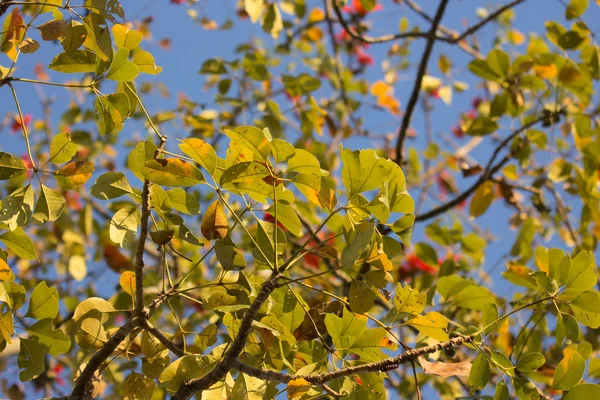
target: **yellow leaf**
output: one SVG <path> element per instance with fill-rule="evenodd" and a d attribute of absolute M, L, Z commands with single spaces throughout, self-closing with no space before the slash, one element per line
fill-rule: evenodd
<path fill-rule="evenodd" d="M 482 185 L 478 187 L 474 194 L 470 204 L 469 213 L 471 217 L 475 218 L 483 214 L 488 209 L 492 202 L 494 197 L 494 183 L 491 181 L 485 181 Z"/>
<path fill-rule="evenodd" d="M 438 89 L 437 93 L 438 95 L 445 104 L 450 105 L 452 101 L 452 87 L 450 86 L 443 86 Z"/>
<path fill-rule="evenodd" d="M 135 295 L 136 289 L 135 279 L 136 277 L 135 272 L 131 271 L 126 271 L 121 274 L 120 281 L 120 285 L 125 292 L 129 294 L 133 297 Z"/>
<path fill-rule="evenodd" d="M 384 82 L 380 80 L 380 81 L 375 82 L 371 87 L 371 94 L 376 97 L 384 95 L 390 90 L 390 86 L 388 85 Z"/>
<path fill-rule="evenodd" d="M 0 258 L 0 281 L 7 281 L 12 280 L 11 277 L 13 276 L 11 270 L 9 266 L 4 260 Z"/>
<path fill-rule="evenodd" d="M 551 65 L 538 65 L 534 66 L 534 70 L 537 76 L 542 79 L 551 79 L 557 76 L 558 71 L 555 65 L 553 64 L 549 64 Z"/>
<path fill-rule="evenodd" d="M 306 394 L 310 390 L 311 386 L 309 382 L 302 378 L 298 378 L 293 380 L 288 383 L 287 389 L 288 399 L 294 399 L 299 398 Z"/>
<path fill-rule="evenodd" d="M 312 9 L 308 17 L 308 23 L 311 23 L 321 21 L 325 19 L 325 12 L 320 8 L 315 8 L 313 9 Z"/>
<path fill-rule="evenodd" d="M 515 29 L 512 29 L 508 34 L 508 40 L 513 44 L 517 45 L 521 45 L 525 40 L 525 36 L 519 31 Z"/>
<path fill-rule="evenodd" d="M 432 76 L 426 75 L 423 78 L 421 86 L 422 90 L 429 92 L 433 91 L 433 90 L 438 88 L 442 85 L 442 81 L 438 78 Z"/>
<path fill-rule="evenodd" d="M 86 181 L 91 177 L 92 173 L 95 169 L 93 163 L 85 161 L 77 161 L 66 165 L 55 172 L 55 177 L 60 188 L 64 190 L 68 190 L 75 189 L 85 184 Z"/>
<path fill-rule="evenodd" d="M 448 325 L 448 320 L 441 314 L 437 312 L 430 312 L 425 315 L 421 315 L 409 320 L 405 323 L 414 327 L 423 334 L 434 339 L 441 341 L 445 341 L 449 340 L 448 334 L 445 331 Z"/>
<path fill-rule="evenodd" d="M 115 42 L 118 48 L 124 47 L 132 50 L 138 46 L 142 41 L 143 37 L 141 32 L 134 30 L 129 30 L 126 26 L 119 24 L 115 24 L 112 28 L 113 33 Z"/>
<path fill-rule="evenodd" d="M 18 7 L 14 7 L 11 14 L 5 18 L 2 28 L 2 33 L 0 41 L 0 49 L 13 61 L 15 61 L 17 54 L 17 46 L 22 41 L 25 32 L 24 27 L 24 21 L 21 15 Z"/>
<path fill-rule="evenodd" d="M 227 219 L 222 204 L 216 199 L 208 208 L 205 213 L 201 223 L 201 232 L 205 238 L 209 240 L 218 239 L 223 239 L 226 237 L 228 229 Z"/>

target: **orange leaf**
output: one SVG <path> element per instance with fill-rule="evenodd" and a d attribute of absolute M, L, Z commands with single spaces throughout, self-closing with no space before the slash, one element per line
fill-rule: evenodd
<path fill-rule="evenodd" d="M 223 239 L 226 237 L 228 229 L 227 219 L 222 204 L 216 199 L 208 208 L 205 213 L 201 223 L 201 232 L 205 238 L 209 240 L 218 239 Z"/>

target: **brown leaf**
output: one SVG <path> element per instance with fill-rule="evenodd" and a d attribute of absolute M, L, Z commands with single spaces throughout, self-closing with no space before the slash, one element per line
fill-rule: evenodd
<path fill-rule="evenodd" d="M 420 356 L 418 359 L 421 366 L 426 374 L 431 374 L 440 376 L 445 378 L 453 376 L 469 376 L 472 365 L 470 361 L 464 361 L 456 363 L 432 362 L 427 361 L 424 357 Z"/>
<path fill-rule="evenodd" d="M 66 20 L 54 20 L 43 24 L 38 27 L 40 31 L 43 40 L 50 41 L 57 40 L 64 35 L 67 29 L 70 24 L 70 22 Z"/>
<path fill-rule="evenodd" d="M 201 232 L 204 237 L 209 240 L 218 239 L 224 239 L 227 235 L 228 228 L 227 219 L 222 205 L 217 199 L 207 209 L 202 220 L 201 227 Z"/>

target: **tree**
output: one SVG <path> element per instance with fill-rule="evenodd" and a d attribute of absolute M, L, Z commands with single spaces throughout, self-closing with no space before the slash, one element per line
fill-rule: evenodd
<path fill-rule="evenodd" d="M 206 57 L 200 67 L 207 102 L 194 100 L 193 88 L 175 104 L 148 106 L 161 92 L 172 98 L 155 60 L 171 45 L 169 39 L 152 40 L 153 20 L 113 0 L 0 1 L 2 19 L 0 89 L 6 114 L 0 160 L 1 199 L 0 220 L 0 341 L 3 397 L 174 399 L 272 399 L 351 398 L 424 398 L 565 399 L 598 398 L 600 301 L 595 253 L 600 232 L 600 130 L 593 93 L 600 76 L 600 57 L 591 16 L 598 12 L 587 0 L 563 0 L 564 20 L 546 22 L 544 32 L 519 32 L 514 15 L 526 3 L 544 7 L 548 2 L 515 0 L 476 10 L 475 21 L 456 30 L 445 16 L 461 3 L 440 0 L 422 9 L 414 0 L 376 1 L 247 0 L 235 2 L 236 14 L 213 16 L 208 2 L 170 0 L 169 8 L 200 24 L 199 33 L 260 26 L 264 32 L 232 44 L 231 58 Z M 402 11 L 398 32 L 383 34 L 376 13 Z M 395 124 L 391 134 L 376 124 L 381 119 Z"/>

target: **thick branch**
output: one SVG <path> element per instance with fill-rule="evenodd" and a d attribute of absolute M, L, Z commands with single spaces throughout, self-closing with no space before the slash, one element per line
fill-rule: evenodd
<path fill-rule="evenodd" d="M 144 302 L 143 298 L 144 294 L 143 279 L 143 274 L 144 262 L 143 260 L 145 244 L 148 234 L 148 222 L 151 212 L 151 203 L 150 199 L 152 187 L 152 182 L 146 179 L 144 183 L 142 194 L 142 208 L 140 234 L 139 234 L 135 257 L 135 310 L 137 314 L 141 313 L 144 307 Z M 154 155 L 154 159 L 158 158 L 163 150 L 166 142 L 166 136 L 160 136 L 160 143 Z"/>
<path fill-rule="evenodd" d="M 0 17 L 4 15 L 10 5 L 9 3 L 13 1 L 11 0 L 0 0 Z"/>
<path fill-rule="evenodd" d="M 475 190 L 489 179 L 512 158 L 511 154 L 506 155 L 501 161 L 494 165 L 494 163 L 501 150 L 511 142 L 516 136 L 542 121 L 548 117 L 542 116 L 524 125 L 504 139 L 495 149 L 484 171 L 478 180 L 470 187 L 458 196 L 450 201 L 427 212 L 416 216 L 415 221 L 416 222 L 424 221 L 435 217 L 453 208 L 469 197 Z"/>
<path fill-rule="evenodd" d="M 173 396 L 173 400 L 186 400 L 192 397 L 194 393 L 208 388 L 219 381 L 233 368 L 245 346 L 247 339 L 250 334 L 253 322 L 261 307 L 273 291 L 277 286 L 277 282 L 280 277 L 279 273 L 274 273 L 263 285 L 257 296 L 244 315 L 237 335 L 231 344 L 227 352 L 216 366 L 207 374 L 202 378 L 187 380 Z"/>
<path fill-rule="evenodd" d="M 430 354 L 447 348 L 459 346 L 472 339 L 472 336 L 459 336 L 444 342 L 438 343 L 434 345 L 408 350 L 398 356 L 375 362 L 345 368 L 335 371 L 321 374 L 305 375 L 294 375 L 268 370 L 259 369 L 243 363 L 238 360 L 234 362 L 233 367 L 239 371 L 251 376 L 266 380 L 287 383 L 292 380 L 301 378 L 311 383 L 318 385 L 322 385 L 332 380 L 348 376 L 366 372 L 385 371 L 398 368 L 402 364 L 413 361 L 426 354 Z"/>
<path fill-rule="evenodd" d="M 400 165 L 402 165 L 403 159 L 403 144 L 406 137 L 408 128 L 410 124 L 412 116 L 418 101 L 421 90 L 422 81 L 425 74 L 436 38 L 436 32 L 440 23 L 449 0 L 441 0 L 430 28 L 426 44 L 418 69 L 413 89 L 400 127 L 398 133 L 398 137 L 396 147 L 396 162 Z"/>
<path fill-rule="evenodd" d="M 144 319 L 148 317 L 167 299 L 174 294 L 175 289 L 170 289 L 169 291 L 160 293 L 154 298 L 145 311 L 145 315 L 130 318 L 92 357 L 80 375 L 76 382 L 71 395 L 78 398 L 85 398 L 88 386 L 94 374 L 106 360 L 135 328 L 134 318 L 139 318 Z"/>

